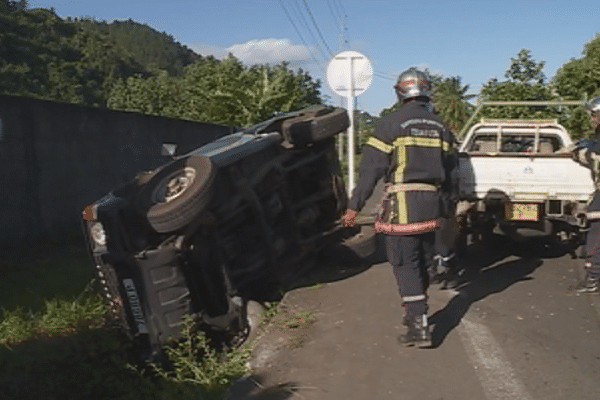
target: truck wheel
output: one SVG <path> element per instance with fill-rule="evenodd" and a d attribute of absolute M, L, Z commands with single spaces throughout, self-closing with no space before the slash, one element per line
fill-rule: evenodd
<path fill-rule="evenodd" d="M 140 201 L 149 223 L 156 232 L 162 233 L 173 232 L 185 226 L 197 217 L 210 200 L 213 192 L 212 183 L 216 174 L 216 169 L 208 156 L 200 155 L 195 155 L 176 160 L 165 166 L 157 173 L 151 177 L 140 193 Z"/>
<path fill-rule="evenodd" d="M 282 126 L 282 134 L 286 142 L 294 146 L 300 146 L 323 140 L 332 137 L 348 128 L 349 126 L 349 118 L 346 110 L 342 108 L 333 108 L 321 106 L 309 109 L 302 112 L 296 117 L 283 121 Z"/>

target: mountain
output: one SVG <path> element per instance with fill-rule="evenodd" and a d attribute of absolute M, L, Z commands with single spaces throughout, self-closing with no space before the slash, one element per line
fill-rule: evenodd
<path fill-rule="evenodd" d="M 34 97 L 97 106 L 105 106 L 109 90 L 119 80 L 138 75 L 153 76 L 164 70 L 171 76 L 180 76 L 186 66 L 203 58 L 174 40 L 172 36 L 131 20 L 108 23 L 89 18 L 61 19 L 54 11 L 41 8 L 27 9 L 27 2 L 19 1 L 0 0 L 0 93 Z"/>

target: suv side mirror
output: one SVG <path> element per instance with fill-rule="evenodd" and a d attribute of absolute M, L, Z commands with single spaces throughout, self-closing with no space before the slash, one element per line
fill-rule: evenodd
<path fill-rule="evenodd" d="M 161 151 L 161 155 L 164 156 L 175 157 L 177 154 L 177 144 L 169 143 L 163 143 L 162 146 Z"/>

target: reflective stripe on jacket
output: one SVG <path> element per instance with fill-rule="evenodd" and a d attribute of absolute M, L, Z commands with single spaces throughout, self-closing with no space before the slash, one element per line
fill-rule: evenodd
<path fill-rule="evenodd" d="M 383 200 L 376 229 L 386 234 L 413 234 L 427 232 L 438 228 L 440 213 L 440 190 L 452 187 L 448 182 L 451 178 L 456 167 L 449 154 L 454 140 L 452 133 L 441 121 L 438 116 L 427 110 L 426 103 L 416 101 L 405 104 L 399 111 L 390 114 L 382 119 L 364 147 L 358 182 L 349 203 L 349 208 L 359 211 L 371 193 L 377 181 L 384 175 L 386 182 L 395 184 L 420 183 L 441 188 L 437 190 L 424 190 L 414 187 L 409 190 L 399 190 L 393 193 L 388 192 Z"/>

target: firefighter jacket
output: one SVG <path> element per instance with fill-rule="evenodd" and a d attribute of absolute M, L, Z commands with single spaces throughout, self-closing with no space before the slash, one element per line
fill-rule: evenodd
<path fill-rule="evenodd" d="M 576 147 L 572 154 L 573 159 L 582 165 L 590 169 L 595 188 L 596 189 L 587 207 L 587 219 L 594 220 L 600 219 L 600 142 L 597 140 L 600 139 L 600 126 L 596 130 L 597 136 L 596 145 L 592 147 Z"/>
<path fill-rule="evenodd" d="M 454 138 L 452 133 L 443 123 L 439 117 L 428 109 L 428 103 L 417 100 L 407 103 L 399 110 L 388 115 L 382 119 L 369 139 L 363 149 L 357 184 L 349 201 L 348 208 L 359 212 L 371 195 L 378 180 L 383 177 L 386 183 L 386 189 L 374 228 L 380 232 L 393 235 L 404 235 L 417 234 L 432 231 L 439 227 L 439 218 L 445 214 L 451 214 L 457 193 L 457 156 L 453 150 Z"/>

